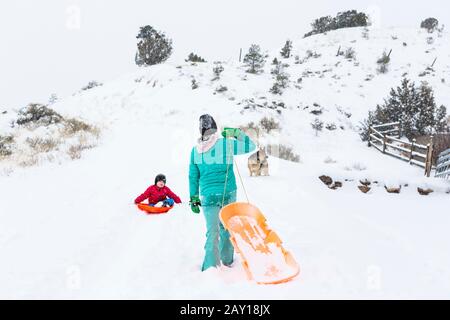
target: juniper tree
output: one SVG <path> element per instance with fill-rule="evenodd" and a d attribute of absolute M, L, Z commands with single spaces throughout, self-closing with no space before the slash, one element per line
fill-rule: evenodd
<path fill-rule="evenodd" d="M 165 61 L 171 56 L 173 48 L 171 39 L 167 38 L 165 34 L 161 32 L 156 30 L 151 26 L 148 25 L 140 28 L 140 31 L 136 38 L 138 39 L 137 50 L 135 61 L 138 66 L 148 66 L 157 64 L 161 63 Z"/>
<path fill-rule="evenodd" d="M 311 25 L 313 30 L 307 33 L 304 37 L 322 33 L 333 30 L 344 28 L 356 27 L 360 27 L 367 26 L 369 21 L 368 17 L 365 13 L 354 10 L 351 10 L 343 12 L 339 12 L 336 17 L 327 16 L 321 17 L 315 20 Z"/>
<path fill-rule="evenodd" d="M 204 59 L 200 56 L 196 54 L 192 53 L 190 53 L 188 57 L 185 61 L 188 62 L 200 63 L 204 63 L 207 61 Z"/>
<path fill-rule="evenodd" d="M 428 18 L 421 22 L 421 28 L 423 28 L 427 30 L 430 33 L 434 32 L 438 27 L 439 23 L 439 21 L 435 18 L 431 18 L 433 17 L 429 18 Z"/>
<path fill-rule="evenodd" d="M 322 131 L 324 123 L 323 125 L 323 123 L 320 119 L 316 118 L 311 124 L 311 125 L 313 129 L 314 131 L 315 129 L 315 135 L 318 136 L 318 132 L 321 131 Z"/>
<path fill-rule="evenodd" d="M 215 76 L 213 80 L 213 81 L 216 80 L 220 79 L 220 76 L 224 70 L 224 68 L 221 62 L 215 61 L 217 62 L 214 62 L 213 72 Z"/>
<path fill-rule="evenodd" d="M 415 120 L 414 117 L 417 112 L 418 102 L 417 92 L 415 84 L 406 78 L 404 78 L 400 87 L 398 86 L 396 90 L 392 89 L 391 93 L 391 97 L 388 99 L 388 103 L 385 105 L 385 109 L 388 116 L 387 122 L 395 122 L 400 121 L 402 124 L 402 129 L 404 133 L 407 137 L 412 137 L 414 134 L 414 124 Z"/>
<path fill-rule="evenodd" d="M 447 114 L 446 107 L 442 104 L 435 112 L 435 131 L 439 133 L 448 132 L 449 130 Z"/>
<path fill-rule="evenodd" d="M 292 41 L 288 40 L 287 40 L 285 44 L 280 53 L 283 58 L 290 58 L 292 49 Z"/>
<path fill-rule="evenodd" d="M 357 12 L 356 10 L 351 10 L 347 11 L 338 13 L 335 19 L 336 26 L 338 29 L 343 28 L 345 28 L 367 26 L 369 18 L 368 17 L 365 13 L 361 12 Z"/>
<path fill-rule="evenodd" d="M 271 93 L 280 95 L 283 93 L 283 89 L 287 88 L 289 81 L 289 76 L 285 71 L 285 65 L 280 62 L 279 61 L 271 71 L 271 74 L 274 75 L 275 82 L 270 90 Z"/>
<path fill-rule="evenodd" d="M 390 60 L 390 56 L 385 50 L 382 55 L 377 61 L 378 66 L 377 70 L 378 72 L 383 74 L 388 72 L 388 68 L 391 58 Z"/>
<path fill-rule="evenodd" d="M 254 44 L 249 48 L 249 52 L 245 55 L 244 59 L 244 63 L 248 66 L 248 68 L 247 72 L 255 74 L 260 72 L 262 69 L 265 63 L 265 56 L 261 53 L 261 49 L 259 45 Z"/>
<path fill-rule="evenodd" d="M 436 132 L 442 132 L 448 129 L 446 121 L 447 114 L 444 105 L 437 108 L 432 88 L 425 83 L 423 83 L 418 87 L 412 82 L 405 78 L 399 87 L 390 90 L 390 96 L 386 99 L 382 105 L 378 105 L 373 113 L 369 113 L 369 118 L 365 121 L 372 124 L 396 122 L 400 121 L 402 125 L 402 130 L 405 136 L 411 139 L 416 136 L 430 134 Z M 366 135 L 361 135 L 363 139 Z"/>
<path fill-rule="evenodd" d="M 369 126 L 378 124 L 378 121 L 375 116 L 375 112 L 369 110 L 368 117 L 361 122 L 360 121 L 359 130 L 359 134 L 362 141 L 368 141 L 369 139 Z M 377 108 L 379 107 L 378 105 Z"/>
<path fill-rule="evenodd" d="M 413 127 L 417 134 L 421 135 L 430 134 L 435 124 L 435 113 L 436 105 L 432 89 L 428 86 L 426 84 L 422 84 L 419 90 L 416 100 L 416 108 L 417 112 L 414 114 L 414 118 Z"/>

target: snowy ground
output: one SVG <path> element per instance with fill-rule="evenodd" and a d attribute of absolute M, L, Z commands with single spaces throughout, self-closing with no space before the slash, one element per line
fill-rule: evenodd
<path fill-rule="evenodd" d="M 450 284 L 449 215 L 443 209 L 449 201 L 448 182 L 423 177 L 423 170 L 385 156 L 361 142 L 353 128 L 360 119 L 347 119 L 338 109 L 342 107 L 362 117 L 375 102 L 388 93 L 386 87 L 400 84 L 398 79 L 375 79 L 383 85 L 364 88 L 369 97 L 355 101 L 356 92 L 319 94 L 316 82 L 296 95 L 294 88 L 283 97 L 290 106 L 279 118 L 283 130 L 269 139 L 293 146 L 301 156 L 301 163 L 295 163 L 270 158 L 271 177 L 249 178 L 246 166 L 246 157 L 239 157 L 238 162 L 251 201 L 264 212 L 270 225 L 284 241 L 285 247 L 293 253 L 301 267 L 301 275 L 290 283 L 273 286 L 260 286 L 247 281 L 238 259 L 232 269 L 211 270 L 205 273 L 199 271 L 203 256 L 204 219 L 189 211 L 187 169 L 190 149 L 195 142 L 198 115 L 205 112 L 213 114 L 221 125 L 239 125 L 258 120 L 263 115 L 276 116 L 274 111 L 261 110 L 241 112 L 242 108 L 235 104 L 243 99 L 267 94 L 272 82 L 268 74 L 242 81 L 243 71 L 230 65 L 221 81 L 232 89 L 223 96 L 211 94 L 216 85 L 210 83 L 211 65 L 178 69 L 173 66 L 163 65 L 138 72 L 86 93 L 67 98 L 54 106 L 57 111 L 69 116 L 80 116 L 103 127 L 101 145 L 84 153 L 82 159 L 61 164 L 49 163 L 26 169 L 14 168 L 14 172 L 0 175 L 0 252 L 2 260 L 0 267 L 0 298 L 125 298 L 245 299 L 360 298 L 449 298 Z M 161 172 L 168 174 L 168 185 L 181 196 L 185 203 L 164 216 L 145 216 L 132 205 L 133 198 L 151 184 L 155 175 Z M 295 107 L 295 99 L 305 105 L 316 101 L 329 108 L 322 117 L 346 128 L 333 132 L 324 131 L 316 138 L 310 126 L 312 115 Z M 318 178 L 322 173 L 344 182 L 343 188 L 335 191 L 328 189 Z M 357 189 L 358 179 L 378 180 L 380 186 L 365 195 Z M 406 185 L 400 194 L 389 194 L 383 189 L 385 185 Z M 436 191 L 426 198 L 417 193 L 417 186 L 430 186 Z M 200 79 L 200 89 L 192 90 L 190 86 L 191 74 Z M 441 83 L 439 97 L 444 100 L 449 96 L 443 89 L 446 84 Z M 241 188 L 239 198 L 244 200 Z"/>
<path fill-rule="evenodd" d="M 155 138 L 150 148 L 147 141 L 132 140 L 128 137 L 145 137 L 155 130 L 151 123 L 130 128 L 127 136 L 121 135 L 119 129 L 111 140 L 88 154 L 84 159 L 61 166 L 49 166 L 30 169 L 0 181 L 1 194 L 6 196 L 0 205 L 2 256 L 0 296 L 11 298 L 269 298 L 439 298 L 448 297 L 450 286 L 450 273 L 447 267 L 450 263 L 448 227 L 450 218 L 442 208 L 449 196 L 441 193 L 422 198 L 412 187 L 398 195 L 388 195 L 381 187 L 368 195 L 361 194 L 354 183 L 344 183 L 344 189 L 336 191 L 329 190 L 318 180 L 318 169 L 312 164 L 296 164 L 273 160 L 272 176 L 265 178 L 249 178 L 245 170 L 245 159 L 239 160 L 251 201 L 259 206 L 301 265 L 301 276 L 291 283 L 274 286 L 259 286 L 246 281 L 242 267 L 237 262 L 233 269 L 215 270 L 202 274 L 199 270 L 203 255 L 204 225 L 202 217 L 191 214 L 187 205 L 182 205 L 166 216 L 145 216 L 132 205 L 132 199 L 150 183 L 155 171 L 169 172 L 169 185 L 187 201 L 187 174 L 186 169 L 188 150 L 179 150 L 180 161 L 169 161 L 157 150 L 165 150 L 166 142 Z M 403 169 L 404 164 L 390 158 L 392 167 Z M 367 157 L 381 157 L 373 150 L 367 150 Z M 419 169 L 406 167 L 411 173 Z"/>

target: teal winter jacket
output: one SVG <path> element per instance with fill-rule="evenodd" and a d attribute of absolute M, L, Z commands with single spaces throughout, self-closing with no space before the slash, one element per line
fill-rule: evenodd
<path fill-rule="evenodd" d="M 234 155 L 240 155 L 254 151 L 256 147 L 254 143 L 245 133 L 241 131 L 237 139 L 227 139 L 215 137 L 215 143 L 207 148 L 194 147 L 191 152 L 189 172 L 190 196 L 200 195 L 202 200 L 202 205 L 220 205 L 223 199 L 224 189 L 226 198 L 236 192 L 237 187 L 233 167 L 233 159 Z M 227 168 L 228 164 L 228 176 L 226 188 L 225 187 Z"/>

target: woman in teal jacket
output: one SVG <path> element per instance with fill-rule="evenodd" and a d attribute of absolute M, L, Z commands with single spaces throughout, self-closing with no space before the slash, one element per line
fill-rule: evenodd
<path fill-rule="evenodd" d="M 201 136 L 196 147 L 192 149 L 190 160 L 189 177 L 191 204 L 191 209 L 196 214 L 200 213 L 200 206 L 202 206 L 207 229 L 204 261 L 202 267 L 202 272 L 211 267 L 218 267 L 221 262 L 226 266 L 231 266 L 234 258 L 234 250 L 229 238 L 229 234 L 220 221 L 219 212 L 223 206 L 235 202 L 237 186 L 233 168 L 233 156 L 253 152 L 257 147 L 241 129 L 227 128 L 222 132 L 223 139 L 217 132 L 217 125 L 211 115 L 202 115 L 200 119 L 200 130 Z"/>

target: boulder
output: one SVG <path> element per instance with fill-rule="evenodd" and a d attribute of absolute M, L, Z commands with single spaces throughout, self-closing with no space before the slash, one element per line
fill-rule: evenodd
<path fill-rule="evenodd" d="M 386 191 L 389 193 L 399 194 L 401 190 L 401 186 L 397 187 L 389 187 L 385 186 Z"/>
<path fill-rule="evenodd" d="M 429 188 L 425 189 L 418 187 L 417 189 L 419 194 L 421 195 L 425 195 L 426 196 L 435 191 Z"/>
<path fill-rule="evenodd" d="M 331 177 L 324 175 L 320 176 L 319 178 L 325 185 L 329 186 L 333 183 L 333 179 Z"/>
<path fill-rule="evenodd" d="M 368 186 L 364 185 L 360 186 L 358 186 L 358 188 L 361 192 L 366 194 L 367 193 L 372 189 Z"/>

